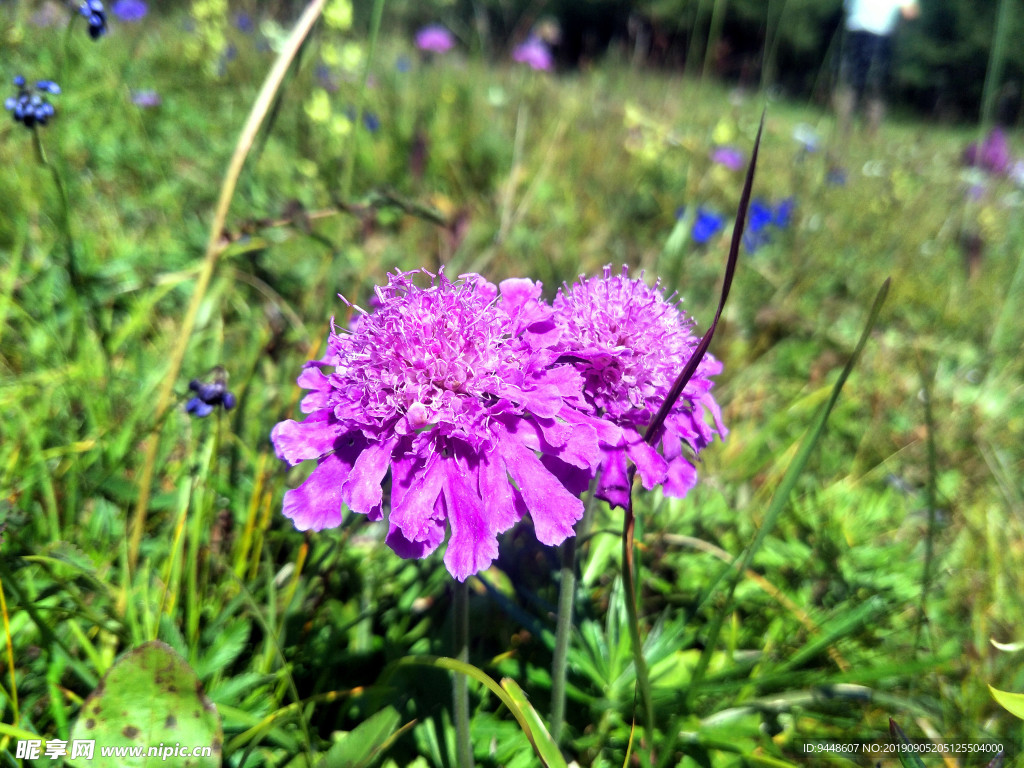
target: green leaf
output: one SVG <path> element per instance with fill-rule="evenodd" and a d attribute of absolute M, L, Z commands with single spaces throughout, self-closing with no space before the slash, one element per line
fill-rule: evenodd
<path fill-rule="evenodd" d="M 989 685 L 990 692 L 995 700 L 1004 708 L 1016 717 L 1020 719 L 1024 720 L 1024 694 L 1008 692 L 997 689 Z"/>
<path fill-rule="evenodd" d="M 223 734 L 216 708 L 203 691 L 199 680 L 188 664 L 172 649 L 161 641 L 151 641 L 121 655 L 84 703 L 71 733 L 71 740 L 94 740 L 95 750 L 92 759 L 70 763 L 89 768 L 152 768 L 156 766 L 183 768 L 215 768 L 221 765 Z M 161 752 L 148 757 L 148 749 L 186 749 L 209 747 L 213 755 L 206 757 L 185 757 Z M 105 757 L 99 753 L 102 747 L 134 748 L 137 753 Z"/>
<path fill-rule="evenodd" d="M 566 768 L 566 763 L 557 746 L 551 738 L 543 722 L 536 711 L 530 703 L 524 691 L 513 679 L 506 677 L 501 680 L 501 686 L 509 695 L 522 711 L 532 731 L 536 750 L 548 768 Z"/>
<path fill-rule="evenodd" d="M 345 734 L 335 743 L 318 764 L 322 768 L 369 768 L 383 753 L 391 745 L 401 718 L 400 713 L 393 707 L 389 706 L 371 716 L 353 730 Z"/>

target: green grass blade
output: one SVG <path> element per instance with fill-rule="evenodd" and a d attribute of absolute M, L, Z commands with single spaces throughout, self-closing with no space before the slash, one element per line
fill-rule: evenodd
<path fill-rule="evenodd" d="M 859 341 L 834 386 L 828 400 L 820 411 L 816 421 L 805 438 L 770 502 L 764 521 L 730 579 L 727 598 L 721 610 L 713 617 L 703 652 L 694 671 L 687 697 L 687 705 L 692 709 L 695 695 L 705 674 L 726 617 L 730 612 L 730 607 L 735 589 L 756 553 L 779 518 L 818 441 L 823 433 L 829 416 L 837 402 L 843 386 L 851 373 L 876 323 L 890 286 L 888 278 L 878 291 Z"/>

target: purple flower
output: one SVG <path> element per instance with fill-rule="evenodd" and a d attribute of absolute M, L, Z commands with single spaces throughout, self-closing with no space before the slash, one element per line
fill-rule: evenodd
<path fill-rule="evenodd" d="M 139 107 L 150 108 L 159 106 L 162 102 L 160 95 L 157 91 L 150 89 L 132 91 L 131 96 L 132 103 Z"/>
<path fill-rule="evenodd" d="M 34 88 L 29 87 L 23 75 L 13 77 L 12 83 L 18 88 L 18 95 L 6 98 L 4 104 L 5 109 L 11 112 L 13 119 L 30 129 L 37 125 L 46 125 L 49 119 L 55 115 L 55 109 L 48 99 L 48 94 L 57 95 L 61 93 L 60 87 L 54 82 L 50 80 L 41 80 L 36 83 Z"/>
<path fill-rule="evenodd" d="M 732 171 L 740 170 L 744 165 L 745 159 L 743 153 L 736 148 L 725 146 L 714 148 L 711 154 L 711 158 L 713 162 L 721 165 Z"/>
<path fill-rule="evenodd" d="M 525 42 L 515 48 L 512 55 L 513 60 L 519 63 L 525 63 L 535 70 L 546 71 L 553 68 L 553 60 L 549 47 L 540 39 L 531 35 Z"/>
<path fill-rule="evenodd" d="M 216 368 L 214 379 L 210 382 L 204 382 L 194 378 L 189 384 L 189 390 L 196 394 L 186 403 L 186 412 L 198 418 L 206 418 L 218 405 L 229 411 L 236 405 L 236 399 L 234 394 L 228 391 L 226 375 L 222 368 Z"/>
<path fill-rule="evenodd" d="M 431 53 L 445 53 L 454 47 L 454 39 L 450 31 L 442 25 L 433 24 L 422 28 L 415 34 L 415 44 L 419 50 Z"/>
<path fill-rule="evenodd" d="M 255 28 L 255 25 L 251 16 L 247 13 L 243 11 L 239 11 L 234 16 L 234 26 L 240 31 L 247 34 L 252 32 Z"/>
<path fill-rule="evenodd" d="M 727 435 L 718 406 L 710 393 L 712 383 L 709 377 L 721 372 L 721 363 L 707 355 L 671 410 L 654 448 L 643 441 L 642 434 L 658 411 L 676 378 L 698 345 L 692 322 L 673 301 L 666 300 L 658 283 L 652 289 L 640 279 L 630 280 L 626 266 L 620 275 L 613 276 L 609 265 L 602 277 L 584 278 L 560 290 L 554 301 L 554 320 L 562 332 L 557 346 L 584 378 L 584 394 L 592 413 L 620 430 L 601 435 L 601 472 L 596 495 L 614 505 L 625 507 L 629 497 L 627 458 L 634 462 L 645 489 L 661 484 L 666 495 L 682 498 L 697 483 L 693 458 L 717 435 Z M 705 420 L 707 412 L 712 415 L 716 428 L 709 427 Z"/>
<path fill-rule="evenodd" d="M 79 7 L 79 13 L 88 20 L 88 32 L 92 40 L 96 40 L 107 33 L 107 28 L 106 13 L 103 5 L 102 0 L 84 0 Z"/>
<path fill-rule="evenodd" d="M 702 244 L 707 242 L 723 228 L 725 221 L 724 217 L 709 210 L 704 208 L 698 208 L 691 235 L 694 242 Z"/>
<path fill-rule="evenodd" d="M 444 561 L 449 572 L 460 581 L 489 566 L 498 554 L 497 536 L 529 513 L 539 542 L 556 546 L 570 536 L 584 509 L 581 500 L 567 488 L 592 475 L 601 458 L 597 429 L 612 435 L 616 430 L 583 412 L 581 375 L 546 345 L 554 330 L 550 308 L 539 301 L 541 285 L 525 279 L 507 280 L 499 288 L 472 273 L 452 283 L 442 271 L 423 289 L 414 283 L 415 272 L 390 274 L 388 285 L 375 289 L 379 307 L 370 314 L 362 310 L 348 332 L 331 327 L 325 359 L 307 363 L 297 382 L 310 392 L 302 399 L 303 423 L 290 420 L 277 424 L 270 435 L 278 456 L 293 466 L 312 458 L 318 465 L 302 485 L 285 493 L 283 510 L 299 530 L 319 530 L 340 525 L 343 505 L 375 522 L 388 516 L 387 544 L 402 558 L 423 558 L 439 547 L 450 530 Z M 390 504 L 382 498 L 386 475 L 390 474 Z"/>
<path fill-rule="evenodd" d="M 135 22 L 139 21 L 146 16 L 148 9 L 147 3 L 142 0 L 117 0 L 112 7 L 112 12 L 121 20 L 127 22 Z"/>
<path fill-rule="evenodd" d="M 1007 173 L 1012 163 L 1012 159 L 1005 134 L 1000 128 L 995 128 L 989 134 L 979 148 L 978 143 L 971 143 L 965 150 L 963 156 L 963 163 L 968 166 L 980 168 L 991 173 L 1001 175 Z"/>

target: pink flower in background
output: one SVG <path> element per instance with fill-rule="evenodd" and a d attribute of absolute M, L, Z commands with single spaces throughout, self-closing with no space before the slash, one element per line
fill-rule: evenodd
<path fill-rule="evenodd" d="M 446 27 L 436 24 L 421 28 L 415 35 L 415 44 L 419 50 L 431 53 L 443 53 L 453 49 L 455 42 L 452 34 Z"/>
<path fill-rule="evenodd" d="M 534 36 L 530 36 L 525 42 L 515 48 L 512 55 L 514 61 L 527 64 L 534 70 L 547 71 L 552 69 L 553 65 L 552 55 L 546 43 Z"/>
<path fill-rule="evenodd" d="M 963 163 L 968 166 L 977 167 L 994 174 L 1005 174 L 1011 167 L 1012 159 L 1005 133 L 999 128 L 994 128 L 980 146 L 975 142 L 968 145 L 963 154 Z"/>
<path fill-rule="evenodd" d="M 745 163 L 745 159 L 743 153 L 734 147 L 722 146 L 714 149 L 711 154 L 711 158 L 714 163 L 722 165 L 732 171 L 736 171 L 744 167 Z"/>

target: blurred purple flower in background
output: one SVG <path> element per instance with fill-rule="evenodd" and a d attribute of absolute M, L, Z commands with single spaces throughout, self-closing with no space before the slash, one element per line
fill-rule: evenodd
<path fill-rule="evenodd" d="M 443 53 L 453 49 L 455 42 L 452 33 L 442 25 L 434 24 L 422 28 L 415 34 L 415 45 L 419 50 L 430 53 Z"/>
<path fill-rule="evenodd" d="M 534 36 L 530 36 L 525 42 L 515 48 L 512 55 L 513 61 L 526 64 L 535 70 L 544 71 L 552 69 L 553 65 L 552 55 L 546 43 Z"/>
<path fill-rule="evenodd" d="M 965 165 L 980 168 L 991 173 L 1001 175 L 1006 173 L 1010 168 L 1012 160 L 1008 143 L 1004 131 L 999 128 L 994 128 L 980 146 L 975 141 L 968 145 L 963 154 L 962 160 Z"/>
<path fill-rule="evenodd" d="M 157 91 L 150 89 L 144 89 L 142 90 L 132 91 L 131 98 L 133 104 L 143 108 L 150 108 L 159 106 L 163 101 Z"/>
<path fill-rule="evenodd" d="M 238 11 L 234 17 L 234 26 L 240 31 L 247 34 L 252 32 L 255 28 L 255 26 L 251 16 L 247 13 L 243 11 Z"/>
<path fill-rule="evenodd" d="M 142 0 L 118 0 L 112 6 L 112 13 L 124 22 L 135 22 L 139 21 L 145 17 L 148 11 L 147 3 Z"/>
<path fill-rule="evenodd" d="M 745 163 L 745 159 L 743 153 L 734 147 L 722 146 L 714 149 L 711 154 L 711 158 L 714 163 L 721 165 L 732 171 L 736 171 L 744 167 Z"/>

